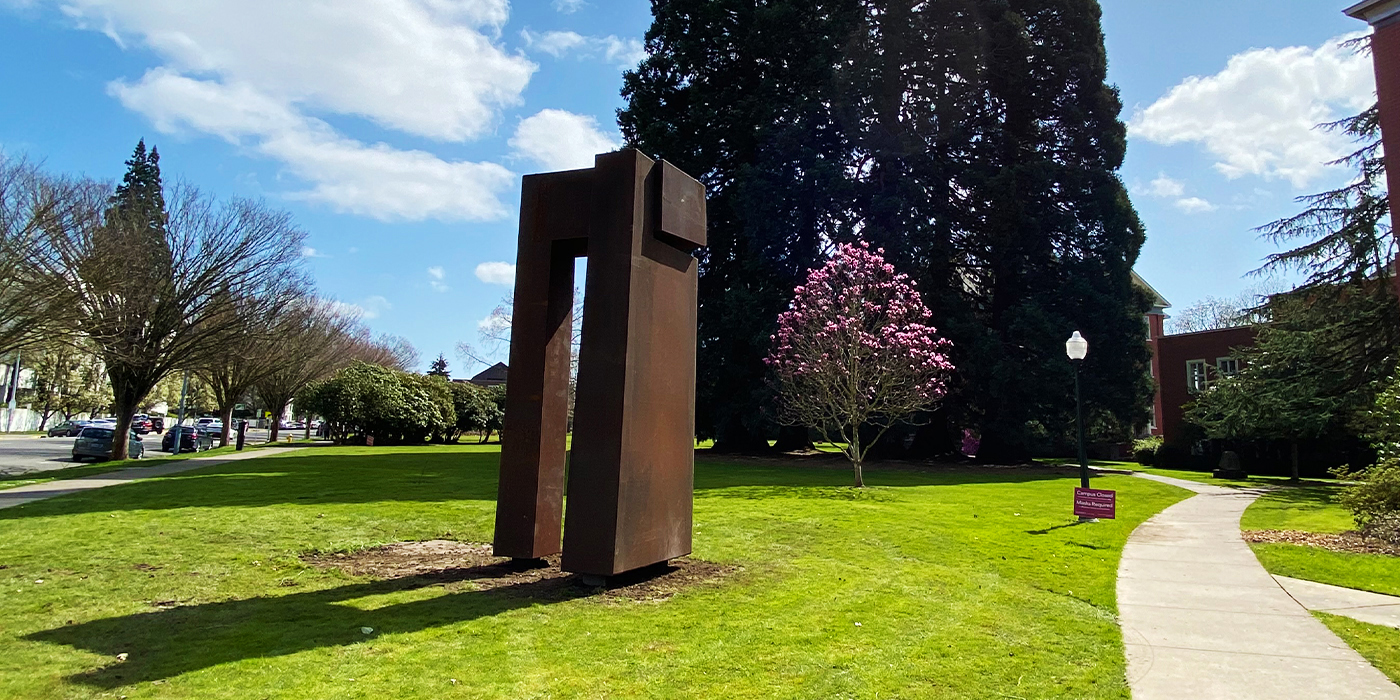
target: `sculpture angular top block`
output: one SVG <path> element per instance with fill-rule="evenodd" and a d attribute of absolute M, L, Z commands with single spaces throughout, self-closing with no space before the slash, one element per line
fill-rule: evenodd
<path fill-rule="evenodd" d="M 605 577 L 685 555 L 691 552 L 696 344 L 697 262 L 692 253 L 707 243 L 704 186 L 674 166 L 628 149 L 596 156 L 594 168 L 526 176 L 523 185 L 507 404 L 494 543 L 496 555 L 535 560 L 561 551 L 575 257 L 588 257 L 584 318 L 579 354 L 572 458 L 568 472 L 567 526 L 562 533 L 563 569 Z"/>

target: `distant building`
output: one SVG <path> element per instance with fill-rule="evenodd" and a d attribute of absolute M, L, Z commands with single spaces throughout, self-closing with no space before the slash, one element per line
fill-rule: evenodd
<path fill-rule="evenodd" d="M 1190 403 L 1195 395 L 1223 377 L 1235 374 L 1241 368 L 1237 350 L 1253 346 L 1256 332 L 1252 326 L 1244 326 L 1170 335 L 1165 332 L 1166 310 L 1172 305 L 1134 272 L 1134 282 L 1151 294 L 1154 300 L 1152 309 L 1148 313 L 1148 345 L 1152 353 L 1151 374 L 1157 387 L 1153 407 L 1153 418 L 1149 428 L 1151 434 L 1162 437 L 1165 443 L 1189 449 L 1190 438 L 1186 427 L 1184 406 Z"/>
<path fill-rule="evenodd" d="M 474 376 L 470 379 L 465 381 L 469 383 L 484 387 L 491 387 L 505 384 L 507 380 L 508 368 L 506 364 L 499 362 Z"/>

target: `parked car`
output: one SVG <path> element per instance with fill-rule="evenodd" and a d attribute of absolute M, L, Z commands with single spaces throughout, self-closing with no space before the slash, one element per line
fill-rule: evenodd
<path fill-rule="evenodd" d="M 150 419 L 151 425 L 151 429 L 153 432 L 160 433 L 164 431 L 165 427 L 164 423 L 165 421 L 163 416 L 151 416 Z"/>
<path fill-rule="evenodd" d="M 74 420 L 61 422 L 47 429 L 47 437 L 73 437 L 77 436 L 79 432 L 91 422 L 82 420 Z"/>
<path fill-rule="evenodd" d="M 131 424 L 131 429 L 138 434 L 144 435 L 150 432 L 153 428 L 152 424 L 149 418 L 146 414 L 138 414 L 133 417 Z"/>
<path fill-rule="evenodd" d="M 199 426 L 186 425 L 184 426 L 172 426 L 162 439 L 161 450 L 167 452 L 173 452 L 175 438 L 178 430 L 181 439 L 180 452 L 195 452 L 207 450 L 213 448 L 213 437 L 210 432 Z"/>
<path fill-rule="evenodd" d="M 109 427 L 87 426 L 81 431 L 74 443 L 72 454 L 73 461 L 82 461 L 89 457 L 99 460 L 112 458 L 112 443 L 115 431 Z M 144 446 L 140 437 L 135 432 L 129 434 L 128 451 L 128 457 L 132 459 L 141 459 L 144 455 Z"/>

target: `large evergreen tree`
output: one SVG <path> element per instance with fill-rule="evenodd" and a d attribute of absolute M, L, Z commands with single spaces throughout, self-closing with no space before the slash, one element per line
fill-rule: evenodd
<path fill-rule="evenodd" d="M 1122 426 L 1145 421 L 1149 390 L 1143 316 L 1148 301 L 1132 287 L 1130 270 L 1145 235 L 1116 172 L 1126 143 L 1117 93 L 1105 83 L 1106 61 L 1096 0 L 852 0 L 820 3 L 654 0 L 647 61 L 627 76 L 620 122 L 629 142 L 689 169 L 706 183 L 711 198 L 710 247 L 701 265 L 700 429 L 739 447 L 756 446 L 762 424 L 762 351 L 792 288 L 832 242 L 859 237 L 885 248 L 892 263 L 918 280 L 935 318 L 951 339 L 963 382 L 951 404 L 960 422 L 982 428 L 984 455 L 1023 456 L 1040 436 L 1062 433 L 1073 413 L 1062 341 L 1076 328 L 1095 342 L 1084 392 L 1099 420 Z"/>
<path fill-rule="evenodd" d="M 1146 236 L 1117 173 L 1126 152 L 1126 129 L 1118 117 L 1122 107 L 1115 89 L 1105 84 L 1107 61 L 1097 0 L 986 0 L 980 3 L 987 40 L 982 82 L 989 112 L 997 117 L 976 144 L 968 164 L 973 215 L 967 238 L 965 273 L 976 310 L 967 324 L 947 331 L 964 350 L 965 402 L 975 413 L 982 431 L 981 458 L 1026 456 L 1043 430 L 1051 437 L 1067 434 L 1072 413 L 1071 378 L 1063 344 L 1071 331 L 1080 330 L 1092 343 L 1085 366 L 1083 394 L 1096 423 L 1118 424 L 1122 439 L 1130 425 L 1144 423 L 1151 394 L 1144 315 L 1150 302 L 1132 283 L 1131 270 Z"/>
<path fill-rule="evenodd" d="M 832 75 L 856 18 L 854 0 L 653 0 L 654 23 L 647 35 L 648 58 L 625 76 L 623 94 L 629 104 L 618 116 L 626 140 L 649 154 L 669 160 L 705 184 L 709 201 L 709 247 L 701 253 L 697 432 L 716 439 L 718 449 L 765 448 L 763 407 L 769 397 L 764 363 L 776 317 L 788 305 L 793 287 L 823 258 L 823 244 L 839 236 L 848 224 L 843 136 L 832 115 Z"/>

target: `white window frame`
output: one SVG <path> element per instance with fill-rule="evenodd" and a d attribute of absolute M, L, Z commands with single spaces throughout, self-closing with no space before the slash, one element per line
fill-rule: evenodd
<path fill-rule="evenodd" d="M 1216 359 L 1216 370 L 1219 377 L 1224 378 L 1234 376 L 1239 373 L 1239 363 L 1238 358 L 1230 357 L 1221 357 Z M 1226 371 L 1224 367 L 1224 363 L 1230 363 L 1232 367 L 1231 371 Z"/>
<path fill-rule="evenodd" d="M 1187 387 L 1189 393 L 1198 393 L 1208 388 L 1210 379 L 1208 369 L 1212 364 L 1205 359 L 1187 360 L 1186 363 Z M 1197 380 L 1197 375 L 1193 370 L 1193 366 L 1199 366 L 1199 383 Z"/>

